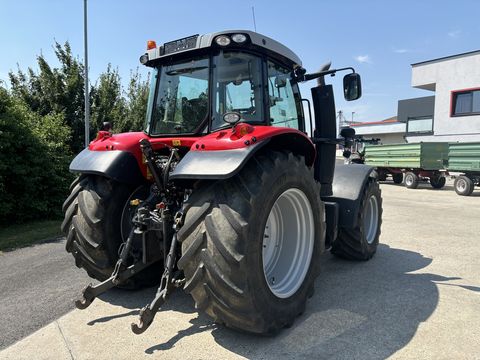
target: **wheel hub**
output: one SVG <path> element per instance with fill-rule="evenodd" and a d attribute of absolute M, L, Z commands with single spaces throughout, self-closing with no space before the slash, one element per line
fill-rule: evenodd
<path fill-rule="evenodd" d="M 378 227 L 378 202 L 376 196 L 372 195 L 368 200 L 366 206 L 364 220 L 363 218 L 365 235 L 368 244 L 372 244 L 375 240 Z"/>
<path fill-rule="evenodd" d="M 309 269 L 314 246 L 314 225 L 313 212 L 309 201 L 305 193 L 298 189 L 293 188 L 284 192 L 278 197 L 271 210 L 267 220 L 264 232 L 262 257 L 265 279 L 272 293 L 279 298 L 287 298 L 293 295 L 301 286 Z"/>
<path fill-rule="evenodd" d="M 407 185 L 411 185 L 413 182 L 412 176 L 408 175 L 407 177 L 406 175 L 405 182 Z"/>

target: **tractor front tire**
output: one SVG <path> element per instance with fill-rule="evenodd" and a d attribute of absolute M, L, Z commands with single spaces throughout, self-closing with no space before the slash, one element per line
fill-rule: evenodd
<path fill-rule="evenodd" d="M 71 184 L 71 193 L 64 203 L 63 208 L 65 215 L 61 228 L 66 236 L 66 250 L 74 255 L 76 267 L 85 269 L 89 276 L 100 281 L 104 281 L 111 276 L 118 257 L 118 249 L 123 240 L 122 231 L 122 218 L 127 202 L 132 194 L 139 193 L 132 187 L 100 176 L 90 175 L 82 175 Z M 159 282 L 161 273 L 156 265 L 152 265 L 118 287 L 131 288 L 143 287 Z M 123 232 L 127 234 L 128 236 L 128 230 Z M 158 275 L 154 270 L 158 270 Z"/>
<path fill-rule="evenodd" d="M 379 243 L 379 239 L 381 231 L 382 215 L 382 202 L 381 191 L 378 183 L 375 179 L 370 178 L 364 188 L 361 200 L 361 204 L 358 214 L 356 226 L 352 229 L 340 228 L 338 236 L 332 245 L 331 252 L 333 255 L 350 260 L 369 260 L 376 252 Z"/>
<path fill-rule="evenodd" d="M 307 297 L 313 295 L 314 281 L 319 271 L 319 257 L 323 250 L 325 235 L 324 206 L 319 197 L 319 187 L 303 158 L 290 153 L 269 151 L 254 156 L 237 175 L 229 179 L 206 184 L 196 189 L 188 200 L 184 224 L 177 236 L 182 245 L 182 256 L 178 263 L 179 268 L 184 270 L 186 281 L 184 290 L 192 295 L 197 309 L 204 311 L 217 322 L 232 328 L 259 334 L 272 334 L 292 324 L 297 316 L 304 312 Z"/>

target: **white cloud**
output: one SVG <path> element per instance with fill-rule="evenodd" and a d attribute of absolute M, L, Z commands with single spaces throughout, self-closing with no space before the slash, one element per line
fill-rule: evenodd
<path fill-rule="evenodd" d="M 400 54 L 411 52 L 411 50 L 403 48 L 393 48 L 393 52 Z"/>
<path fill-rule="evenodd" d="M 359 55 L 353 58 L 360 63 L 367 63 L 371 64 L 372 62 L 369 55 Z"/>
<path fill-rule="evenodd" d="M 462 32 L 463 31 L 456 29 L 458 30 L 453 30 L 447 33 L 448 37 L 453 38 L 458 38 Z"/>

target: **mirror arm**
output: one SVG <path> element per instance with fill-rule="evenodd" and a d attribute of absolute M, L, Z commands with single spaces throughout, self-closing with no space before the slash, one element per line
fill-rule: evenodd
<path fill-rule="evenodd" d="M 310 74 L 300 74 L 294 78 L 298 82 L 303 82 L 315 79 L 329 75 L 335 76 L 336 72 L 342 71 L 349 70 L 353 73 L 355 73 L 355 69 L 352 67 L 346 67 L 344 68 L 322 71 Z"/>

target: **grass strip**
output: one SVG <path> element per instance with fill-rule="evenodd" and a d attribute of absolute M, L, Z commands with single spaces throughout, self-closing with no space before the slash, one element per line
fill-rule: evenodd
<path fill-rule="evenodd" d="M 61 236 L 61 232 L 60 228 L 61 222 L 60 220 L 45 220 L 43 221 L 36 221 L 23 224 L 17 224 L 0 228 L 0 251 L 8 251 L 38 243 Z"/>

